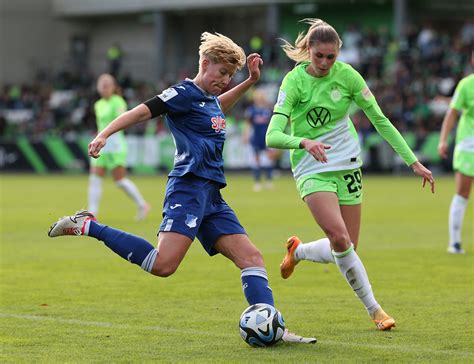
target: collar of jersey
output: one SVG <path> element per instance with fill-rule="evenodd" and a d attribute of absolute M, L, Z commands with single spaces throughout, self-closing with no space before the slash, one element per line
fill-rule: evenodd
<path fill-rule="evenodd" d="M 204 96 L 211 98 L 214 98 L 214 96 L 208 93 L 203 89 L 196 84 L 193 80 L 189 78 L 185 78 L 185 81 L 192 83 L 194 86 L 204 94 Z"/>

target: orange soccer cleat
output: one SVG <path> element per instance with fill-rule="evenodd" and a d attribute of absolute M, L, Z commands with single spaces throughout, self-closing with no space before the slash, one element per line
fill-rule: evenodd
<path fill-rule="evenodd" d="M 385 331 L 389 331 L 393 327 L 395 327 L 395 320 L 386 313 L 385 312 L 382 308 L 380 308 L 372 314 L 372 319 L 376 326 L 378 330 Z"/>
<path fill-rule="evenodd" d="M 287 279 L 293 272 L 295 267 L 298 262 L 295 257 L 295 251 L 297 247 L 301 242 L 297 236 L 293 236 L 288 239 L 286 244 L 287 252 L 280 266 L 280 270 L 282 278 Z"/>

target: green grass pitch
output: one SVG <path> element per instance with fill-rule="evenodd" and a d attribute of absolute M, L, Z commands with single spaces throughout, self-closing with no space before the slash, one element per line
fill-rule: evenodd
<path fill-rule="evenodd" d="M 221 256 L 209 258 L 196 240 L 176 274 L 166 279 L 155 277 L 124 261 L 95 239 L 83 237 L 48 238 L 46 233 L 50 224 L 58 218 L 86 206 L 87 176 L 63 176 L 1 175 L 0 310 L 0 362 L 85 362 L 131 363 L 154 362 L 298 363 L 307 362 L 474 362 L 473 335 L 474 284 L 474 218 L 473 201 L 468 206 L 462 233 L 467 255 L 455 256 L 446 253 L 448 210 L 454 187 L 453 176 L 438 177 L 436 194 L 421 188 L 421 180 L 413 177 L 365 176 L 363 218 L 359 253 L 366 266 L 377 299 L 397 321 L 397 328 L 390 332 L 377 332 L 363 307 L 340 275 L 335 265 L 320 265 L 308 262 L 300 263 L 289 280 L 279 278 L 279 266 L 287 237 L 294 234 L 307 241 L 323 237 L 305 206 L 299 199 L 291 176 L 284 175 L 277 179 L 273 190 L 253 193 L 251 176 L 229 174 L 229 185 L 223 192 L 224 197 L 235 210 L 251 239 L 263 253 L 277 306 L 281 310 L 289 329 L 303 335 L 314 335 L 320 340 L 316 345 L 284 344 L 264 349 L 252 349 L 241 340 L 238 329 L 239 314 L 247 307 L 241 288 L 239 270 Z M 154 208 L 145 222 L 134 222 L 135 209 L 132 202 L 107 179 L 101 206 L 101 222 L 143 236 L 155 245 L 157 229 L 160 223 L 165 176 L 137 177 L 133 178 Z"/>

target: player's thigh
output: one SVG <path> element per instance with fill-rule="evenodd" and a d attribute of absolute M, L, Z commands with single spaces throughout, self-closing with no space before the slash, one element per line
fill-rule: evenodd
<path fill-rule="evenodd" d="M 161 231 L 158 236 L 158 254 L 152 270 L 153 273 L 161 273 L 158 275 L 169 275 L 174 273 L 184 258 L 192 243 L 192 241 L 188 236 L 173 232 L 165 232 Z"/>
<path fill-rule="evenodd" d="M 100 177 L 104 177 L 106 172 L 105 168 L 96 166 L 91 166 L 90 170 L 90 174 L 99 176 Z"/>
<path fill-rule="evenodd" d="M 217 251 L 232 261 L 233 261 L 236 266 L 242 269 L 250 267 L 263 267 L 264 265 L 263 258 L 260 252 L 245 234 L 232 234 L 230 235 L 223 235 L 219 237 L 214 247 Z"/>
<path fill-rule="evenodd" d="M 348 248 L 349 246 L 350 238 L 341 211 L 336 193 L 332 192 L 325 192 L 316 192 L 305 196 L 304 200 L 309 208 L 315 220 L 329 238 L 332 246 L 337 252 Z"/>
<path fill-rule="evenodd" d="M 456 193 L 466 199 L 468 199 L 470 195 L 472 186 L 473 177 L 462 174 L 464 173 L 456 172 L 455 176 L 456 186 Z"/>
<path fill-rule="evenodd" d="M 472 178 L 474 177 L 474 153 L 465 151 L 460 149 L 459 145 L 456 145 L 454 150 L 453 161 L 453 168 L 456 172 L 456 193 L 465 198 L 468 198 L 470 193 L 471 189 Z"/>
<path fill-rule="evenodd" d="M 357 248 L 359 239 L 361 219 L 361 203 L 356 205 L 341 205 L 340 208 L 342 217 L 345 223 L 346 228 L 349 234 L 351 240 L 355 248 Z"/>

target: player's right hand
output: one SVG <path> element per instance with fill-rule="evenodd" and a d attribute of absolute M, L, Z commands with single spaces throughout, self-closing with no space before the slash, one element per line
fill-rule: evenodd
<path fill-rule="evenodd" d="M 100 150 L 105 146 L 106 142 L 106 138 L 103 137 L 99 135 L 97 137 L 92 140 L 88 147 L 88 155 L 94 158 L 98 158 L 100 155 Z"/>
<path fill-rule="evenodd" d="M 444 159 L 447 159 L 448 155 L 447 154 L 448 146 L 446 142 L 444 142 L 440 141 L 438 145 L 438 152 L 440 156 Z"/>
<path fill-rule="evenodd" d="M 331 146 L 316 140 L 307 139 L 303 139 L 300 144 L 302 147 L 318 161 L 322 163 L 327 163 L 327 159 L 326 150 L 331 148 Z"/>

